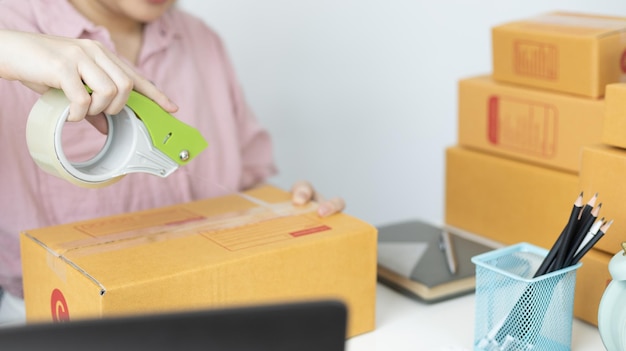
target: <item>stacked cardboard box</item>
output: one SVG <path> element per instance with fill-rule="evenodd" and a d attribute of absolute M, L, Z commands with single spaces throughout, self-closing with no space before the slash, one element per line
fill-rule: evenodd
<path fill-rule="evenodd" d="M 594 248 L 610 254 L 614 254 L 621 250 L 621 243 L 626 240 L 626 215 L 622 207 L 626 200 L 626 189 L 621 183 L 626 176 L 626 84 L 622 83 L 607 84 L 605 98 L 606 110 L 601 144 L 584 146 L 582 153 L 580 180 L 580 186 L 583 191 L 596 191 L 602 195 L 603 209 L 603 215 L 614 220 L 611 230 Z"/>
<path fill-rule="evenodd" d="M 619 196 L 598 170 L 613 171 L 616 179 L 621 165 L 626 176 L 626 155 L 621 162 L 607 159 L 623 152 L 598 145 L 611 140 L 612 145 L 626 147 L 626 129 L 618 129 L 619 123 L 626 123 L 626 114 L 622 117 L 621 106 L 607 107 L 606 93 L 626 96 L 626 86 L 618 83 L 624 79 L 626 70 L 626 41 L 623 34 L 626 27 L 626 18 L 557 12 L 492 27 L 493 74 L 462 79 L 459 83 L 458 144 L 446 149 L 446 181 L 445 220 L 447 225 L 465 230 L 505 244 L 512 244 L 525 241 L 548 249 L 552 246 L 565 225 L 575 199 L 582 189 L 586 201 L 597 191 L 603 204 L 601 216 L 624 222 L 620 226 L 626 229 L 626 218 L 619 220 Z M 609 260 L 619 247 L 605 238 L 600 246 L 585 256 L 578 272 L 573 315 L 597 326 L 597 308 L 610 276 L 607 268 Z M 616 125 L 611 127 L 603 122 L 605 118 Z M 626 189 L 620 200 L 626 200 Z M 621 101 L 618 96 L 610 101 Z M 614 135 L 624 130 L 625 135 Z"/>

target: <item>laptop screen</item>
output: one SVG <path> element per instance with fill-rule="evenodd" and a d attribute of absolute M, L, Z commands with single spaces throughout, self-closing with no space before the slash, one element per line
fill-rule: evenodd
<path fill-rule="evenodd" d="M 41 351 L 61 350 L 65 351 L 136 350 L 165 351 L 175 350 L 188 351 L 198 350 L 209 351 L 345 351 L 347 310 L 344 304 L 338 301 L 324 300 L 278 304 L 224 308 L 199 311 L 71 321 L 66 323 L 32 324 L 0 329 L 0 350 Z"/>

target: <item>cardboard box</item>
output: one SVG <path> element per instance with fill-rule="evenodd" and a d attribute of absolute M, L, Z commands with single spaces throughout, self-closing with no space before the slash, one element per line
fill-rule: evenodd
<path fill-rule="evenodd" d="M 624 55 L 626 48 L 626 18 L 559 12 L 555 12 L 492 27 L 493 76 L 496 80 L 524 85 L 530 87 L 548 89 L 555 91 L 580 95 L 595 98 L 603 96 L 607 84 L 623 81 L 626 70 L 626 62 Z"/>
<path fill-rule="evenodd" d="M 26 231 L 21 236 L 26 312 L 28 322 L 62 320 L 208 308 L 333 298 L 342 300 L 347 304 L 349 315 L 347 337 L 374 330 L 375 324 L 375 302 L 377 254 L 377 231 L 375 227 L 343 213 L 325 218 L 319 218 L 312 207 L 292 207 L 288 193 L 269 186 L 250 191 L 246 194 L 269 204 L 262 206 L 238 194 L 145 211 Z"/>
<path fill-rule="evenodd" d="M 587 194 L 598 193 L 598 203 L 602 203 L 600 217 L 605 217 L 606 220 L 614 220 L 608 232 L 596 244 L 594 248 L 613 255 L 621 249 L 621 243 L 626 240 L 626 211 L 624 211 L 624 203 L 626 203 L 626 188 L 623 184 L 626 178 L 626 150 L 605 145 L 597 145 L 593 146 L 587 146 L 583 148 L 579 188 Z"/>
<path fill-rule="evenodd" d="M 577 176 L 572 174 L 492 155 L 455 146 L 446 149 L 445 216 L 445 224 L 479 235 L 506 245 L 527 242 L 549 249 L 553 245 L 567 222 L 573 204 L 579 193 Z"/>
<path fill-rule="evenodd" d="M 605 106 L 603 99 L 591 99 L 536 89 L 531 89 L 515 85 L 498 83 L 489 76 L 478 76 L 459 81 L 458 141 L 460 145 L 477 149 L 574 173 L 579 173 L 581 146 L 599 143 L 602 135 Z"/>
<path fill-rule="evenodd" d="M 608 254 L 598 250 L 592 249 L 581 259 L 582 265 L 577 271 L 574 304 L 574 315 L 578 318 L 596 326 L 598 325 L 598 311 L 601 300 L 605 290 L 611 280 L 611 276 L 608 270 L 608 265 L 610 260 L 614 254 Z"/>
<path fill-rule="evenodd" d="M 615 147 L 626 148 L 626 84 L 622 83 L 607 84 L 605 99 L 605 113 L 603 133 L 602 132 L 601 142 Z"/>
<path fill-rule="evenodd" d="M 550 249 L 565 226 L 574 201 L 579 192 L 578 179 L 575 175 L 466 149 L 457 146 L 448 148 L 446 152 L 446 189 L 445 218 L 446 224 L 506 245 L 527 242 Z M 608 262 L 613 255 L 592 248 L 582 259 L 583 265 L 577 271 L 574 305 L 574 316 L 589 323 L 597 325 L 597 311 L 604 290 L 609 281 Z"/>

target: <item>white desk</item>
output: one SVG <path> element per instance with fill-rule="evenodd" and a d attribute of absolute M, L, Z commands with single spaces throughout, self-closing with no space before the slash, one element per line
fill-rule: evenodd
<path fill-rule="evenodd" d="M 378 283 L 377 292 L 377 325 L 374 331 L 354 337 L 348 340 L 346 350 L 353 351 L 472 351 L 474 326 L 474 295 L 469 295 L 433 304 L 425 304 L 402 295 Z M 598 351 L 605 350 L 596 326 L 574 319 L 572 334 L 572 351 Z"/>

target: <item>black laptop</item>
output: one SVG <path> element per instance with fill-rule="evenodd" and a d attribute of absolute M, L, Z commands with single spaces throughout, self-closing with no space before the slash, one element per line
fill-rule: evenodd
<path fill-rule="evenodd" d="M 199 311 L 74 321 L 52 324 L 30 324 L 0 329 L 0 350 L 33 351 L 101 351 L 147 350 L 154 351 L 199 351 L 345 351 L 347 310 L 344 304 L 338 301 L 317 301 L 225 308 Z"/>

